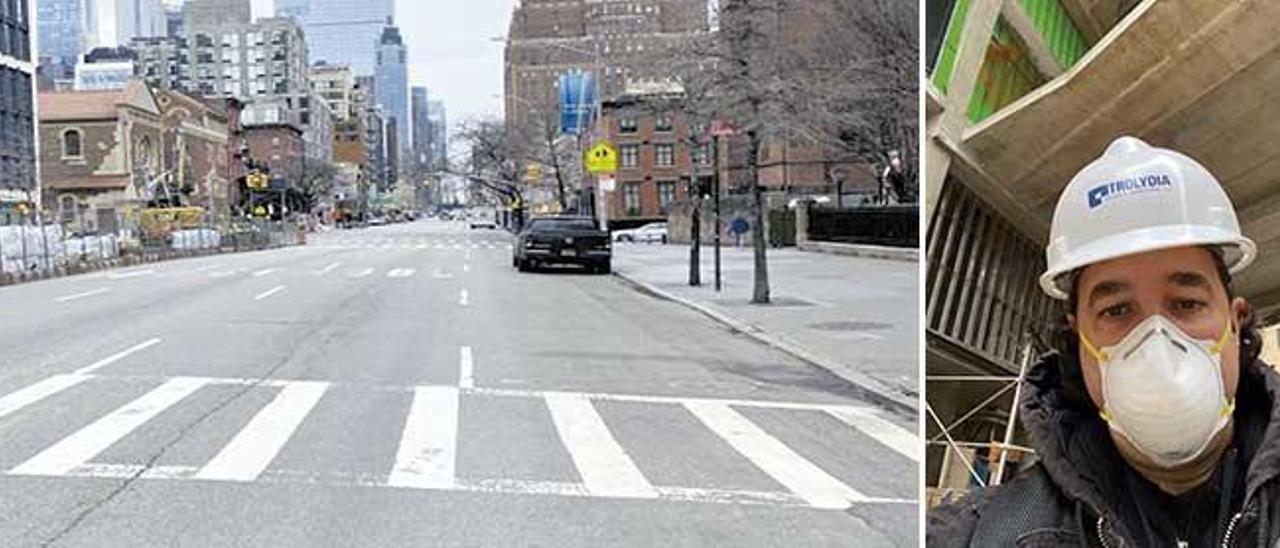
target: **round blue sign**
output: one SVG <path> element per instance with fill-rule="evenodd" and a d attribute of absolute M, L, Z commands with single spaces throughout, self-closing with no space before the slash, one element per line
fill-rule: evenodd
<path fill-rule="evenodd" d="M 748 221 L 742 218 L 736 218 L 731 222 L 730 227 L 731 232 L 738 234 L 744 234 L 749 231 L 750 225 Z"/>

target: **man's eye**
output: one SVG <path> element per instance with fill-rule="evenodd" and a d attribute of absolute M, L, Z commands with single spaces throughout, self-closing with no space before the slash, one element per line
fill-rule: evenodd
<path fill-rule="evenodd" d="M 1185 299 L 1179 299 L 1174 302 L 1174 307 L 1177 312 L 1194 312 L 1200 310 L 1207 305 L 1204 302 L 1195 300 Z"/>
<path fill-rule="evenodd" d="M 1117 318 L 1122 317 L 1129 312 L 1129 304 L 1117 304 L 1103 309 L 1100 313 L 1099 316 L 1106 318 Z"/>

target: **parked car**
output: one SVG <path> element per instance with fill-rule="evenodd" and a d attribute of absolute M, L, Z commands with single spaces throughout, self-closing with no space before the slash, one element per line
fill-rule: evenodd
<path fill-rule="evenodd" d="M 370 218 L 368 222 L 368 226 L 384 226 L 390 223 L 387 218 L 379 216 Z"/>
<path fill-rule="evenodd" d="M 667 223 L 660 222 L 647 224 L 637 228 L 632 229 L 618 230 L 613 232 L 613 240 L 619 242 L 627 242 L 666 243 L 668 239 Z"/>
<path fill-rule="evenodd" d="M 611 271 L 611 244 L 608 232 L 598 228 L 592 218 L 579 216 L 550 216 L 531 219 L 516 237 L 513 249 L 513 266 L 524 272 L 543 266 L 555 264 L 572 264 L 584 266 L 595 272 L 607 274 Z"/>
<path fill-rule="evenodd" d="M 474 229 L 478 228 L 497 229 L 497 214 L 495 209 L 491 207 L 476 207 L 468 210 L 467 215 L 467 220 L 469 228 Z"/>

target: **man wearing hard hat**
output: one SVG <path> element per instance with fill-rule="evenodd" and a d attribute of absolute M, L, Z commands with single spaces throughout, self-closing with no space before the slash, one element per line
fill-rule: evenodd
<path fill-rule="evenodd" d="M 1064 546 L 1139 547 L 1280 546 L 1280 405 L 1280 375 L 1257 359 L 1261 344 L 1250 304 L 1232 293 L 1230 277 L 1247 267 L 1257 254 L 1254 243 L 1242 235 L 1232 204 L 1215 178 L 1195 160 L 1174 151 L 1152 147 L 1134 137 L 1121 137 L 1069 182 L 1056 207 L 1041 285 L 1047 294 L 1066 303 L 1064 334 L 1059 350 L 1029 370 L 1020 409 L 1039 462 L 1008 483 L 941 506 L 930 514 L 928 546 Z"/>

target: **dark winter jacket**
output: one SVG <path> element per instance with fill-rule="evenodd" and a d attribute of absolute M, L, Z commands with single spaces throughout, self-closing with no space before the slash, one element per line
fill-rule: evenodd
<path fill-rule="evenodd" d="M 1168 509 L 1157 489 L 1136 473 L 1117 452 L 1106 427 L 1085 391 L 1078 367 L 1064 368 L 1063 363 L 1076 364 L 1074 356 L 1062 359 L 1052 354 L 1029 371 L 1020 408 L 1023 422 L 1037 451 L 1038 462 L 1005 485 L 975 492 L 930 511 L 927 532 L 928 547 L 1151 547 L 1176 546 L 1175 535 L 1160 519 Z M 1204 488 L 1210 491 L 1209 501 L 1194 512 L 1202 538 L 1215 546 L 1280 548 L 1280 406 L 1274 405 L 1280 395 L 1280 375 L 1260 361 L 1241 369 L 1236 404 L 1234 441 L 1217 473 Z M 1194 548 L 1206 541 L 1192 542 Z"/>

